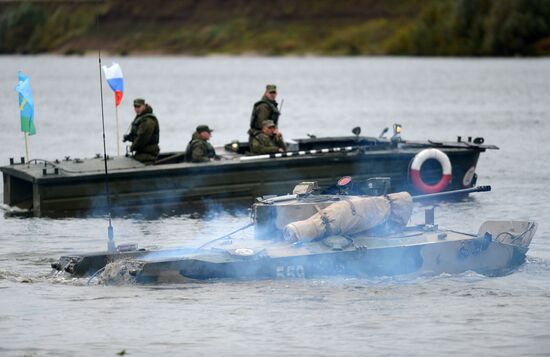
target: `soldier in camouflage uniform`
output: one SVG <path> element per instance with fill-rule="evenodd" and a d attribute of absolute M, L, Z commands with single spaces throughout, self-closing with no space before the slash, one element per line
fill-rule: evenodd
<path fill-rule="evenodd" d="M 199 125 L 196 129 L 192 136 L 192 138 L 187 147 L 186 152 L 186 160 L 189 162 L 208 162 L 213 159 L 218 160 L 221 158 L 215 153 L 215 150 L 211 144 L 207 141 L 210 139 L 212 130 L 206 125 Z"/>
<path fill-rule="evenodd" d="M 263 123 L 264 121 L 269 120 L 273 121 L 276 127 L 277 127 L 280 114 L 278 107 L 278 103 L 276 102 L 277 90 L 276 86 L 272 84 L 268 84 L 266 87 L 266 91 L 260 101 L 256 102 L 253 107 L 253 110 L 251 115 L 249 135 L 251 131 L 254 134 L 258 133 L 262 131 Z M 253 135 L 248 139 L 251 140 Z"/>
<path fill-rule="evenodd" d="M 250 139 L 249 141 L 250 149 L 253 154 L 266 154 L 277 153 L 286 151 L 286 145 L 284 142 L 281 134 L 277 132 L 277 129 L 274 122 L 269 120 L 263 122 L 262 131 L 258 132 L 253 132 L 251 128 L 249 131 Z"/>
<path fill-rule="evenodd" d="M 134 99 L 134 107 L 136 116 L 131 125 L 131 129 L 129 134 L 124 135 L 123 142 L 129 141 L 132 142 L 130 149 L 133 153 L 133 157 L 137 160 L 147 165 L 153 164 L 160 150 L 158 145 L 159 141 L 159 125 L 158 120 L 154 114 L 152 107 L 147 104 L 144 99 Z"/>

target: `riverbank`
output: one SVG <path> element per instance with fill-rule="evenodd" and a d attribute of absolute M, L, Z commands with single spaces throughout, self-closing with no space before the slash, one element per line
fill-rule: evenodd
<path fill-rule="evenodd" d="M 130 1 L 109 1 L 69 2 L 49 1 L 33 2 L 5 1 L 0 4 L 0 53 L 29 53 L 82 54 L 101 49 L 117 55 L 162 54 L 208 55 L 213 54 L 238 55 L 248 54 L 273 56 L 296 55 L 348 56 L 367 55 L 472 56 L 539 56 L 550 55 L 550 7 L 547 0 L 480 1 L 476 0 L 450 1 L 395 0 L 390 3 L 371 0 L 352 0 L 340 2 L 305 0 L 299 1 L 282 0 L 270 6 L 262 2 L 209 0 L 195 1 L 171 1 L 151 2 L 143 0 Z"/>

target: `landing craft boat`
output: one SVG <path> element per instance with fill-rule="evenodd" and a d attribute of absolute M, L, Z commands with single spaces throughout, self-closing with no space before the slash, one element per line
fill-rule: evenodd
<path fill-rule="evenodd" d="M 289 143 L 287 153 L 264 155 L 250 155 L 247 143 L 233 142 L 217 149 L 223 160 L 206 163 L 185 162 L 185 152 L 161 153 L 155 165 L 146 166 L 130 157 L 110 157 L 108 161 L 108 176 L 113 214 L 122 214 L 134 211 L 149 211 L 160 212 L 189 207 L 194 209 L 212 202 L 223 204 L 251 204 L 254 198 L 262 194 L 284 194 L 290 192 L 295 183 L 304 180 L 314 180 L 324 187 L 344 175 L 350 175 L 367 187 L 371 178 L 387 177 L 391 183 L 390 192 L 405 191 L 416 193 L 425 193 L 473 187 L 477 181 L 476 166 L 480 153 L 497 146 L 485 145 L 483 138 L 459 139 L 455 142 L 431 141 L 410 141 L 401 139 L 399 126 L 395 126 L 394 134 L 391 138 L 360 136 L 360 127 L 353 130 L 354 136 L 340 137 L 311 137 Z M 98 153 L 94 159 L 67 158 L 60 160 L 35 159 L 17 164 L 12 158 L 9 165 L 0 167 L 4 183 L 3 202 L 7 206 L 26 210 L 36 216 L 64 216 L 104 214 L 108 206 L 105 191 L 103 157 Z"/>
<path fill-rule="evenodd" d="M 505 274 L 524 262 L 526 253 L 537 227 L 536 223 L 527 221 L 488 221 L 482 224 L 477 233 L 465 233 L 438 227 L 433 220 L 433 210 L 427 210 L 425 224 L 413 226 L 405 226 L 411 215 L 413 201 L 431 198 L 435 195 L 442 195 L 491 190 L 488 186 L 450 192 L 412 197 L 406 192 L 374 197 L 339 195 L 321 195 L 312 193 L 312 183 L 305 183 L 296 187 L 293 195 L 261 197 L 253 206 L 254 237 L 238 237 L 236 232 L 209 242 L 196 249 L 186 248 L 151 251 L 138 249 L 133 245 L 126 245 L 113 252 L 103 252 L 61 257 L 52 267 L 75 276 L 99 276 L 104 283 L 127 281 L 142 283 L 176 283 L 194 280 L 221 279 L 259 279 L 304 278 L 343 275 L 361 276 L 426 275 L 452 274 L 471 271 L 493 276 Z"/>

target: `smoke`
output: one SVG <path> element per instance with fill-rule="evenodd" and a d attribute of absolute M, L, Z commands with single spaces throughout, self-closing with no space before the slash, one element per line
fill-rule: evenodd
<path fill-rule="evenodd" d="M 524 253 L 536 229 L 536 225 L 530 222 L 504 221 L 490 223 L 487 227 L 492 234 L 469 235 L 443 230 L 425 231 L 424 227 L 387 235 L 374 236 L 365 232 L 351 236 L 328 236 L 323 239 L 293 244 L 258 241 L 249 236 L 229 241 L 225 239 L 214 242 L 208 249 L 172 249 L 152 252 L 135 260 L 112 263 L 101 278 L 104 283 L 136 282 L 147 283 L 179 283 L 191 279 L 207 280 L 228 278 L 233 279 L 275 279 L 320 278 L 331 276 L 355 276 L 364 278 L 394 276 L 413 278 L 426 275 L 459 274 L 470 270 L 490 276 L 499 276 L 508 273 L 524 262 Z M 501 244 L 499 231 L 505 233 L 506 244 Z M 446 238 L 448 234 L 456 234 L 451 240 Z M 437 241 L 433 240 L 434 232 L 438 234 Z M 499 251 L 507 254 L 494 254 Z"/>
<path fill-rule="evenodd" d="M 111 194 L 112 215 L 118 217 L 133 217 L 147 219 L 156 219 L 166 217 L 182 215 L 190 215 L 202 217 L 216 216 L 220 211 L 238 211 L 247 210 L 254 200 L 249 187 L 244 190 L 229 182 L 225 183 L 228 175 L 235 174 L 234 169 L 229 173 L 225 167 L 196 164 L 196 167 L 189 167 L 167 172 L 167 165 L 161 165 L 145 168 L 144 172 L 154 169 L 159 171 L 156 175 L 140 176 L 128 176 L 122 177 L 113 173 L 109 174 L 109 183 Z M 87 205 L 90 208 L 83 212 L 83 216 L 105 216 L 108 210 L 103 182 L 99 180 L 94 183 L 98 190 L 97 194 L 91 194 Z M 238 173 L 243 181 L 247 180 L 247 173 Z"/>
<path fill-rule="evenodd" d="M 178 259 L 192 256 L 192 255 L 197 253 L 199 251 L 194 247 L 184 247 L 180 248 L 171 249 L 155 251 L 150 252 L 139 258 L 140 261 L 149 262 L 166 260 L 173 259 Z"/>
<path fill-rule="evenodd" d="M 190 257 L 198 253 L 196 248 L 209 241 L 214 240 L 249 222 L 248 205 L 240 205 L 241 201 L 230 198 L 235 192 L 229 192 L 224 195 L 218 191 L 217 197 L 210 190 L 215 186 L 206 173 L 202 172 L 197 175 L 187 175 L 179 181 L 176 177 L 144 178 L 146 184 L 136 177 L 128 181 L 129 187 L 123 187 L 126 192 L 142 192 L 131 195 L 132 199 L 124 206 L 117 205 L 117 192 L 113 193 L 114 215 L 141 220 L 141 225 L 170 225 L 176 220 L 194 221 L 179 232 L 161 230 L 159 234 L 150 233 L 145 238 L 153 239 L 165 246 L 175 241 L 178 236 L 182 239 L 178 247 L 151 252 L 134 261 L 113 263 L 102 274 L 102 282 L 107 283 L 118 281 L 133 282 L 131 271 L 141 270 L 142 264 L 171 260 L 185 265 Z M 249 259 L 246 263 L 234 265 L 231 272 L 219 272 L 219 276 L 227 275 L 246 278 L 268 277 L 283 278 L 296 278 L 337 274 L 348 275 L 380 274 L 384 275 L 405 274 L 413 274 L 422 264 L 422 257 L 418 249 L 390 249 L 381 253 L 379 258 L 370 258 L 366 266 L 363 258 L 351 262 L 326 260 L 312 263 L 303 258 L 304 262 L 292 259 L 279 265 L 263 265 L 253 260 L 263 258 L 254 251 L 253 257 L 236 257 L 236 259 Z M 90 213 L 105 212 L 105 196 L 100 196 L 93 199 Z M 212 245 L 223 249 L 218 254 L 228 254 L 230 246 L 224 245 L 230 238 L 217 241 Z M 231 240 L 244 242 L 251 237 L 250 233 L 240 233 L 233 236 Z M 199 200 L 197 194 L 201 189 L 210 194 Z M 281 167 L 281 170 L 293 170 L 293 175 L 301 171 L 297 169 Z M 327 249 L 323 242 L 319 241 L 316 248 Z M 289 245 L 287 253 L 292 257 L 294 247 Z M 363 165 L 350 165 L 355 170 L 359 170 Z M 219 178 L 227 172 L 213 172 Z M 114 181 L 112 187 L 121 187 L 121 183 Z M 288 181 L 289 191 L 294 187 Z M 216 170 L 225 170 L 222 166 Z M 212 168 L 209 164 L 204 168 Z M 281 184 L 288 183 L 282 180 Z M 229 190 L 234 189 L 228 185 Z M 339 257 L 337 252 L 334 257 Z"/>
<path fill-rule="evenodd" d="M 198 212 L 200 216 L 214 214 L 222 208 L 247 208 L 253 201 L 255 195 L 284 194 L 291 192 L 295 185 L 303 181 L 317 180 L 322 185 L 334 184 L 341 176 L 349 175 L 364 179 L 373 175 L 367 174 L 374 169 L 369 161 L 338 157 L 325 157 L 314 153 L 307 161 L 271 159 L 247 162 L 239 162 L 238 158 L 215 164 L 197 164 L 192 167 L 176 168 L 171 165 L 159 165 L 145 168 L 135 176 L 114 175 L 114 171 L 109 177 L 112 196 L 113 215 L 120 216 L 137 215 L 151 220 L 164 216 Z M 100 189 L 100 195 L 90 198 L 90 208 L 85 215 L 104 215 L 107 211 L 106 198 L 103 193 L 102 181 L 98 180 L 95 185 Z M 337 140 L 325 146 L 346 146 Z M 147 175 L 155 170 L 159 170 L 156 175 Z"/>

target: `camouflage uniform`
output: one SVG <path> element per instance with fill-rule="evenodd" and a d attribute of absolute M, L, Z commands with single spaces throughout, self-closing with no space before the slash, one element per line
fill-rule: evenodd
<path fill-rule="evenodd" d="M 267 120 L 272 120 L 275 124 L 275 126 L 278 126 L 278 121 L 280 114 L 278 107 L 278 102 L 269 100 L 264 94 L 261 100 L 255 103 L 252 112 L 250 124 L 250 128 L 257 131 L 261 131 L 262 127 L 262 123 Z"/>
<path fill-rule="evenodd" d="M 207 141 L 201 138 L 199 132 L 194 132 L 186 150 L 186 160 L 190 162 L 207 162 L 211 159 L 217 159 L 220 157 L 216 155 L 214 147 Z"/>
<path fill-rule="evenodd" d="M 280 149 L 286 152 L 286 146 L 283 140 L 281 135 L 277 136 L 269 136 L 260 131 L 260 132 L 250 129 L 248 133 L 249 133 L 250 137 L 249 141 L 250 149 L 251 153 L 256 154 L 266 154 L 277 153 L 281 152 Z"/>
<path fill-rule="evenodd" d="M 137 160 L 145 164 L 153 164 L 160 150 L 158 143 L 159 143 L 159 125 L 158 120 L 153 113 L 153 109 L 147 104 L 144 112 L 136 116 L 131 125 L 131 129 L 130 134 L 127 135 L 127 139 L 132 142 L 130 149 L 130 151 L 135 152 L 134 157 Z"/>

